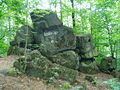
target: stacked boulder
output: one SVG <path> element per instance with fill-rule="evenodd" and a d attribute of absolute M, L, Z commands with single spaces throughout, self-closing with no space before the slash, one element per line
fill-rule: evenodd
<path fill-rule="evenodd" d="M 93 44 L 91 35 L 89 35 L 75 36 L 71 28 L 64 26 L 55 13 L 47 10 L 34 10 L 31 14 L 30 13 L 33 24 L 33 28 L 30 28 L 32 27 L 26 25 L 22 27 L 21 28 L 19 32 L 17 34 L 14 41 L 11 42 L 11 46 L 9 50 L 8 54 L 16 54 L 23 55 L 26 39 L 27 39 L 28 42 L 27 45 L 27 55 L 20 57 L 14 64 L 15 67 L 20 71 L 32 76 L 40 77 L 45 79 L 52 76 L 52 72 L 54 71 L 54 67 L 55 68 L 59 69 L 56 71 L 60 74 L 59 75 L 57 78 L 68 80 L 71 82 L 73 82 L 77 79 L 78 73 L 78 71 L 82 71 L 86 73 L 90 73 L 92 74 L 98 72 L 98 68 L 95 62 L 94 57 L 97 56 L 97 52 L 94 44 Z M 28 34 L 26 35 L 26 33 L 28 29 Z M 24 36 L 27 36 L 27 38 L 26 37 Z"/>
<path fill-rule="evenodd" d="M 94 74 L 100 71 L 99 70 L 99 69 L 97 65 L 96 64 L 94 57 L 98 55 L 97 49 L 96 48 L 93 42 L 92 36 L 89 34 L 85 35 L 82 35 L 76 36 L 76 48 L 78 52 L 78 55 L 82 58 L 80 60 L 79 69 L 80 71 L 85 73 Z"/>

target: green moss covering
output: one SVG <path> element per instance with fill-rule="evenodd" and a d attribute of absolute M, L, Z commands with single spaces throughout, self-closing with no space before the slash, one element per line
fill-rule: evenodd
<path fill-rule="evenodd" d="M 32 12 L 38 17 L 41 18 L 45 16 L 46 15 L 50 14 L 51 12 L 52 11 L 48 10 L 37 9 Z"/>
<path fill-rule="evenodd" d="M 56 75 L 53 75 L 56 73 L 55 68 L 57 68 L 57 72 L 58 74 L 57 79 L 62 79 L 72 82 L 72 83 L 75 82 L 78 75 L 78 71 L 71 69 L 65 67 L 57 64 L 53 63 L 45 57 L 41 55 L 41 53 L 39 51 L 35 50 L 31 52 L 28 56 L 26 61 L 25 62 L 25 57 L 22 57 L 15 61 L 17 62 L 14 63 L 14 67 L 20 71 L 23 72 L 25 67 L 25 73 L 30 76 L 39 77 L 44 79 L 48 79 L 47 80 L 52 77 Z"/>
<path fill-rule="evenodd" d="M 91 62 L 92 61 L 82 61 L 84 62 L 80 62 L 79 66 L 79 70 L 84 73 L 91 74 L 95 74 L 99 72 L 99 68 L 97 66 L 95 61 Z"/>
<path fill-rule="evenodd" d="M 72 69 L 76 69 L 77 70 L 79 66 L 79 58 L 78 53 L 77 55 L 74 51 L 70 50 L 72 51 L 67 51 L 60 53 L 57 54 L 50 57 L 52 62 L 56 63 L 61 65 Z"/>

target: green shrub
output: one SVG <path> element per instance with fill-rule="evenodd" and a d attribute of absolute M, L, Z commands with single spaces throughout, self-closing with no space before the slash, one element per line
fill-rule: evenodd
<path fill-rule="evenodd" d="M 71 86 L 69 82 L 66 82 L 62 84 L 62 88 L 65 90 L 69 90 L 69 89 Z"/>
<path fill-rule="evenodd" d="M 11 68 L 7 71 L 7 75 L 12 76 L 17 76 L 18 74 L 17 70 L 15 68 Z"/>
<path fill-rule="evenodd" d="M 2 57 L 7 56 L 7 53 L 9 46 L 10 45 L 4 42 L 2 41 L 4 40 L 0 40 L 0 56 Z"/>
<path fill-rule="evenodd" d="M 59 68 L 58 67 L 54 67 L 53 69 L 52 67 L 52 73 L 51 71 L 52 75 L 50 78 L 48 78 L 47 83 L 53 83 L 59 76 Z"/>
<path fill-rule="evenodd" d="M 103 83 L 108 84 L 110 85 L 112 90 L 120 90 L 120 81 L 119 83 L 118 79 L 114 78 L 109 80 L 103 82 Z"/>

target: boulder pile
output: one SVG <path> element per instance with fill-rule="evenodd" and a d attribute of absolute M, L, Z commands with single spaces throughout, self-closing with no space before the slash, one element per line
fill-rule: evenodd
<path fill-rule="evenodd" d="M 96 64 L 94 57 L 98 55 L 97 51 L 90 34 L 86 35 L 81 35 L 77 36 L 73 34 L 72 28 L 63 25 L 63 24 L 59 19 L 55 13 L 47 10 L 34 10 L 34 11 L 30 13 L 33 24 L 33 28 L 27 25 L 22 26 L 19 31 L 16 35 L 15 39 L 10 43 L 11 45 L 8 54 L 14 54 L 21 55 L 21 57 L 14 63 L 14 67 L 20 71 L 25 73 L 28 75 L 42 78 L 46 79 L 49 77 L 55 76 L 55 77 L 73 82 L 76 80 L 79 71 L 92 74 L 97 73 L 99 70 Z M 24 49 L 26 42 L 26 38 L 27 40 L 27 54 L 25 57 L 24 54 L 25 49 Z M 56 76 L 54 75 L 57 71 L 58 75 Z M 28 33 L 27 35 L 27 31 L 28 29 Z"/>

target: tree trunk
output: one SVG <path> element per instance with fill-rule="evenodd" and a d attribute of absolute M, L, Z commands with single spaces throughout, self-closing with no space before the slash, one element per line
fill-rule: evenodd
<path fill-rule="evenodd" d="M 109 27 L 108 22 L 109 24 L 107 17 L 108 16 L 105 16 L 106 22 L 106 28 L 108 32 L 108 38 L 110 50 L 111 56 L 114 57 L 114 54 L 112 42 L 112 35 L 111 37 L 112 31 Z"/>
<path fill-rule="evenodd" d="M 72 9 L 72 17 L 73 25 L 73 29 L 75 26 L 75 17 L 74 4 L 74 0 L 69 0 L 71 1 Z"/>
<path fill-rule="evenodd" d="M 92 25 L 92 21 L 91 18 L 92 20 L 91 15 L 90 13 L 92 12 L 91 9 L 91 2 L 90 4 L 90 8 L 89 11 L 90 9 L 89 17 L 90 29 L 91 35 L 93 35 L 93 29 Z"/>
<path fill-rule="evenodd" d="M 51 0 L 49 0 L 49 7 L 51 11 L 52 9 L 51 4 Z"/>
<path fill-rule="evenodd" d="M 62 0 L 60 0 L 60 10 L 61 22 L 63 18 L 62 13 Z"/>
<path fill-rule="evenodd" d="M 25 61 L 26 63 L 27 57 L 27 52 L 28 40 L 28 26 L 27 29 L 26 33 L 25 46 L 25 52 L 24 50 Z M 26 0 L 26 26 L 28 23 L 28 0 Z M 24 73 L 25 71 L 27 66 L 25 64 Z"/>

